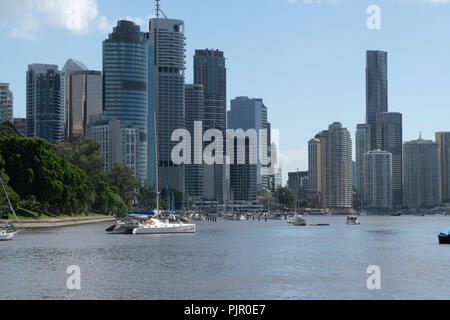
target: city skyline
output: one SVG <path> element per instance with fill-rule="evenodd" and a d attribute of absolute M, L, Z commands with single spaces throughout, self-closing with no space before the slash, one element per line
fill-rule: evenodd
<path fill-rule="evenodd" d="M 437 40 L 448 24 L 443 18 L 450 7 L 445 4 L 407 3 L 380 1 L 383 19 L 381 30 L 369 30 L 366 26 L 368 0 L 357 4 L 344 1 L 338 4 L 304 4 L 302 0 L 291 4 L 287 1 L 250 3 L 243 4 L 233 19 L 244 25 L 244 33 L 237 33 L 238 29 L 227 24 L 227 29 L 220 26 L 221 18 L 215 12 L 239 8 L 238 2 L 207 4 L 200 13 L 181 1 L 163 1 L 162 6 L 170 18 L 183 19 L 186 24 L 187 50 L 186 54 L 187 70 L 191 70 L 195 49 L 216 48 L 226 53 L 228 72 L 228 109 L 231 100 L 238 96 L 261 98 L 270 106 L 269 115 L 273 128 L 280 128 L 280 157 L 285 179 L 288 172 L 307 169 L 307 142 L 313 134 L 333 121 L 339 121 L 349 129 L 354 141 L 356 124 L 364 122 L 365 90 L 365 50 L 380 50 L 388 52 L 389 102 L 390 109 L 404 114 L 404 141 L 413 140 L 421 130 L 425 139 L 433 139 L 435 131 L 446 131 L 445 116 L 435 117 L 429 122 L 422 121 L 422 111 L 424 107 L 436 114 L 446 114 L 450 97 L 446 91 L 450 66 L 446 58 L 449 46 Z M 101 43 L 115 19 L 125 14 L 131 17 L 139 17 L 144 32 L 148 30 L 148 15 L 153 15 L 154 9 L 152 3 L 136 1 L 136 7 L 125 8 L 117 2 L 109 6 L 100 0 L 97 9 L 99 16 L 104 16 L 109 22 L 107 30 L 100 32 L 91 24 L 91 33 L 73 33 L 65 27 L 52 27 L 49 21 L 39 32 L 32 31 L 35 40 L 25 40 L 12 36 L 11 30 L 17 30 L 16 15 L 12 14 L 10 19 L 0 14 L 1 39 L 13 52 L 5 52 L 5 58 L 0 65 L 1 70 L 0 81 L 11 83 L 15 104 L 15 116 L 25 116 L 25 87 L 23 81 L 27 65 L 31 63 L 45 63 L 62 65 L 69 57 L 83 62 L 92 70 L 101 70 Z M 264 23 L 271 15 L 273 6 L 283 13 L 283 22 L 276 17 L 273 32 Z M 278 61 L 292 61 L 288 68 L 280 68 Z M 319 108 L 327 112 L 325 117 L 314 116 Z M 217 28 L 203 28 L 210 21 L 216 21 Z M 193 76 L 187 71 L 185 83 L 192 83 Z M 262 32 L 268 36 L 255 40 L 255 35 Z M 427 34 L 419 30 L 426 23 L 428 28 Z M 330 54 L 332 48 L 339 49 L 339 55 Z M 278 39 L 274 36 L 282 30 L 286 32 Z M 294 34 L 295 41 L 284 41 Z M 282 42 L 284 47 L 281 53 L 277 48 Z M 53 40 L 56 36 L 61 40 L 56 45 Z M 263 45 L 268 41 L 272 41 L 270 47 Z M 427 25 L 433 17 L 434 24 Z M 315 121 L 303 121 L 312 117 Z M 267 73 L 274 75 L 268 79 Z M 403 34 L 398 42 L 399 33 Z M 350 43 L 346 39 L 355 39 Z M 281 86 L 280 78 L 284 79 Z"/>

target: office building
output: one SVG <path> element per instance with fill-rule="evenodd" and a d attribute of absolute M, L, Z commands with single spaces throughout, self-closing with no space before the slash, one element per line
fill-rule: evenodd
<path fill-rule="evenodd" d="M 0 83 L 0 124 L 6 121 L 13 122 L 13 94 L 11 90 L 9 88 L 9 83 Z"/>
<path fill-rule="evenodd" d="M 67 141 L 67 126 L 66 128 L 67 123 L 66 118 L 68 107 L 67 105 L 66 92 L 68 77 L 74 72 L 88 70 L 84 63 L 70 58 L 67 61 L 64 66 L 60 72 L 60 107 L 61 109 L 59 122 L 61 122 L 59 126 L 61 129 L 60 135 L 65 137 Z"/>
<path fill-rule="evenodd" d="M 392 209 L 393 190 L 392 187 L 392 154 L 388 152 L 379 150 L 374 150 L 364 154 L 364 162 L 363 166 L 364 172 L 363 176 L 364 188 L 364 202 L 363 209 L 382 211 Z"/>
<path fill-rule="evenodd" d="M 57 141 L 62 142 L 64 139 L 62 124 L 61 120 L 63 116 L 61 114 L 63 111 L 61 107 L 60 94 L 60 74 L 57 65 L 36 64 L 32 64 L 28 66 L 26 78 L 26 97 L 27 137 L 40 137 L 52 143 Z"/>
<path fill-rule="evenodd" d="M 440 205 L 439 178 L 439 162 L 438 153 L 439 145 L 433 141 L 425 140 L 420 137 L 418 140 L 407 142 L 403 144 L 404 164 L 404 206 L 417 209 L 422 208 L 431 208 Z"/>
<path fill-rule="evenodd" d="M 446 203 L 450 203 L 450 132 L 436 132 L 436 142 L 439 146 L 438 150 L 439 164 L 440 188 L 440 194 L 442 202 Z"/>
<path fill-rule="evenodd" d="M 138 173 L 138 162 L 137 164 L 139 145 L 139 132 L 140 131 L 128 124 L 122 124 L 119 120 L 100 115 L 91 116 L 90 122 L 87 126 L 87 136 L 97 142 L 100 146 L 101 152 L 104 157 L 104 170 L 109 171 L 113 169 L 116 164 L 121 164 L 130 168 L 136 178 Z"/>
<path fill-rule="evenodd" d="M 14 118 L 13 121 L 14 126 L 15 126 L 18 131 L 20 135 L 25 135 L 25 137 L 27 133 L 26 124 L 27 123 L 26 118 Z"/>
<path fill-rule="evenodd" d="M 226 137 L 226 78 L 226 60 L 222 51 L 209 49 L 195 51 L 193 67 L 194 79 L 194 84 L 198 84 L 203 86 L 204 96 L 204 106 L 202 122 L 204 131 L 211 129 L 217 129 L 221 131 L 224 137 Z M 205 165 L 205 178 L 213 188 L 208 188 L 206 198 L 223 203 L 227 201 L 226 197 L 229 189 L 229 179 L 226 166 L 221 164 Z M 188 111 L 186 108 L 186 122 L 188 117 Z M 223 152 L 226 153 L 224 142 Z"/>
<path fill-rule="evenodd" d="M 86 136 L 86 128 L 92 115 L 102 114 L 103 110 L 102 83 L 102 76 L 100 71 L 74 71 L 66 78 L 65 85 L 65 107 L 66 105 L 65 118 L 65 140 L 71 143 L 75 143 L 78 139 Z"/>
<path fill-rule="evenodd" d="M 320 141 L 321 134 L 319 133 L 312 139 L 308 143 L 308 167 L 309 189 L 309 200 L 316 206 L 320 206 L 321 199 L 322 183 L 322 162 L 321 139 Z"/>
<path fill-rule="evenodd" d="M 170 141 L 172 134 L 176 129 L 185 129 L 185 46 L 184 23 L 182 20 L 178 20 L 165 18 L 152 18 L 149 23 L 149 32 L 147 36 L 154 50 L 154 54 L 153 65 L 154 65 L 156 120 L 157 135 L 159 178 L 159 187 L 167 187 L 167 180 L 173 188 L 183 192 L 185 185 L 185 170 L 183 165 L 178 166 L 173 163 L 171 156 L 172 150 L 179 143 Z"/>
<path fill-rule="evenodd" d="M 296 196 L 296 198 L 300 200 L 303 199 L 307 199 L 307 195 L 309 188 L 309 182 L 308 171 L 299 171 L 295 172 L 289 172 L 288 175 L 288 180 L 287 184 L 288 188 L 294 192 Z"/>
<path fill-rule="evenodd" d="M 153 91 L 149 86 L 149 42 L 138 26 L 130 21 L 120 20 L 108 38 L 103 43 L 103 103 L 104 113 L 107 117 L 119 120 L 123 127 L 129 126 L 135 128 L 138 134 L 136 168 L 136 177 L 143 186 L 149 186 L 148 161 L 148 145 L 149 133 L 154 132 L 153 128 L 149 128 L 149 95 Z"/>

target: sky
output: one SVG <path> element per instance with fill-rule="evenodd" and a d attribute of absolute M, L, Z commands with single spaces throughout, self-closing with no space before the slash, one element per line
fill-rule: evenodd
<path fill-rule="evenodd" d="M 318 132 L 327 128 L 330 123 L 340 121 L 354 136 L 357 123 L 365 123 L 365 50 L 383 50 L 388 52 L 389 111 L 404 113 L 404 141 L 418 139 L 420 132 L 425 139 L 433 139 L 436 131 L 450 131 L 450 0 L 196 0 L 161 0 L 161 6 L 167 17 L 185 20 L 187 60 L 186 83 L 193 82 L 192 62 L 195 49 L 213 48 L 223 50 L 227 58 L 228 78 L 228 101 L 239 95 L 265 99 L 272 128 L 280 130 L 280 155 L 285 181 L 288 171 L 307 170 L 307 142 Z M 0 82 L 9 82 L 14 95 L 14 113 L 16 117 L 26 117 L 25 77 L 27 65 L 33 63 L 59 64 L 60 69 L 69 58 L 82 61 L 89 69 L 102 70 L 102 43 L 118 19 L 130 19 L 141 25 L 143 31 L 148 31 L 148 19 L 154 15 L 154 1 L 148 0 L 0 0 Z M 371 4 L 379 7 L 381 20 L 380 29 L 368 29 L 367 22 L 371 15 L 366 11 Z"/>

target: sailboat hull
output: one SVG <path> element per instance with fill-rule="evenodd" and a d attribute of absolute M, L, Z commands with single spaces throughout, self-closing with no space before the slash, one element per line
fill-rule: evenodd
<path fill-rule="evenodd" d="M 12 232 L 10 233 L 1 233 L 0 236 L 0 241 L 9 241 L 13 240 L 14 236 L 18 233 L 16 232 Z"/>
<path fill-rule="evenodd" d="M 196 231 L 196 226 L 193 224 L 188 224 L 184 225 L 176 225 L 165 227 L 151 227 L 153 226 L 146 227 L 142 227 L 133 229 L 132 233 L 136 235 L 145 234 L 178 234 L 195 233 Z"/>

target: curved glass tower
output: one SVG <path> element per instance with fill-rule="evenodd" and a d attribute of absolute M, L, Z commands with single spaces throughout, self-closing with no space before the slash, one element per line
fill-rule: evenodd
<path fill-rule="evenodd" d="M 140 27 L 130 21 L 120 20 L 107 40 L 103 41 L 103 94 L 104 112 L 106 116 L 119 120 L 121 124 L 134 127 L 138 132 L 139 137 L 136 164 L 137 179 L 145 186 L 149 185 L 148 164 L 149 102 L 149 43 L 144 34 L 140 31 Z"/>

